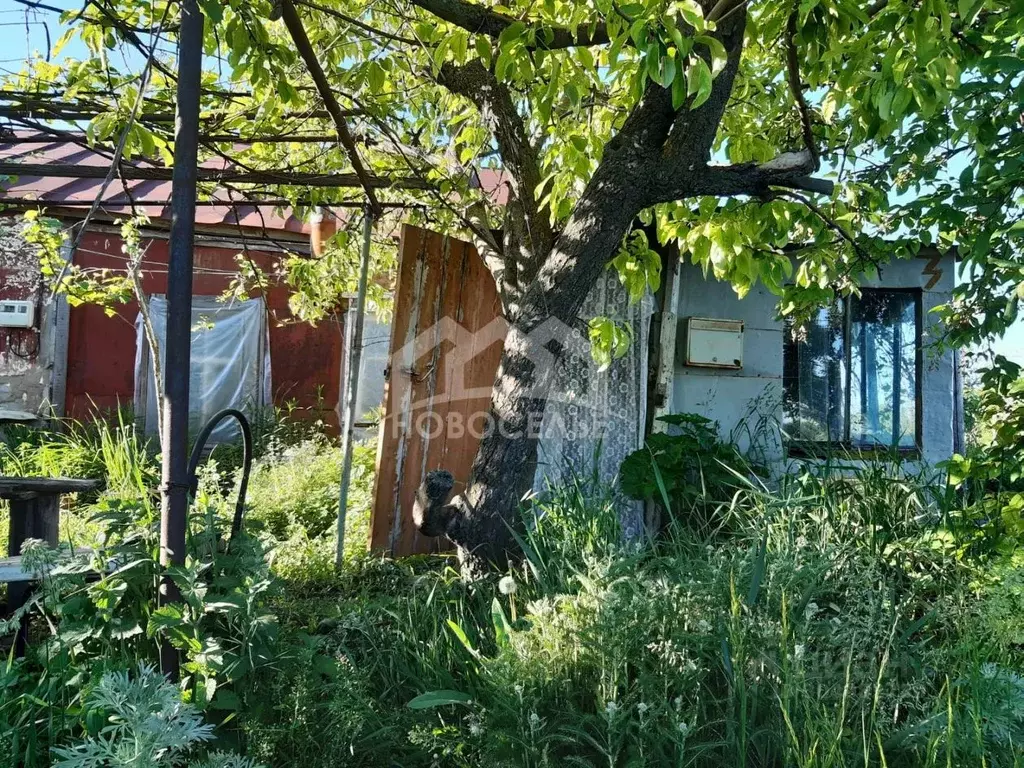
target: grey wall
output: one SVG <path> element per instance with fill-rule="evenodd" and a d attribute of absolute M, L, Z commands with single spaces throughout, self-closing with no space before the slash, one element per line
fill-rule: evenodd
<path fill-rule="evenodd" d="M 777 297 L 759 284 L 741 301 L 730 284 L 704 277 L 700 268 L 690 264 L 683 264 L 673 312 L 682 320 L 689 317 L 741 320 L 745 323 L 743 369 L 735 371 L 683 366 L 685 337 L 682 326 L 678 335 L 671 412 L 695 412 L 717 421 L 722 437 L 730 438 L 760 461 L 779 466 L 787 462 L 779 431 L 782 415 L 783 325 L 776 317 Z M 954 417 L 954 358 L 952 351 L 938 352 L 933 345 L 940 329 L 937 316 L 929 310 L 948 301 L 954 285 L 954 262 L 950 255 L 938 259 L 922 258 L 898 261 L 884 268 L 879 279 L 859 281 L 863 287 L 922 288 L 923 329 L 922 414 L 922 458 L 928 465 L 947 458 L 953 453 Z M 942 273 L 929 288 L 937 272 Z"/>

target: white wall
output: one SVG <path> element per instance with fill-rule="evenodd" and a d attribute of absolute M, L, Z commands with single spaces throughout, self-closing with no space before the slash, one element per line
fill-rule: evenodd
<path fill-rule="evenodd" d="M 703 277 L 701 269 L 690 264 L 682 264 L 674 312 L 681 321 L 689 317 L 741 320 L 745 322 L 743 369 L 732 371 L 684 366 L 685 331 L 681 325 L 677 336 L 676 365 L 670 412 L 694 412 L 718 421 L 721 436 L 731 439 L 765 463 L 780 465 L 786 460 L 778 429 L 782 418 L 783 324 L 776 317 L 777 297 L 759 284 L 741 301 L 730 284 Z M 922 339 L 924 348 L 922 378 L 922 458 L 928 465 L 947 458 L 953 453 L 954 419 L 953 352 L 937 352 L 932 346 L 940 331 L 938 317 L 929 310 L 948 301 L 954 285 L 954 264 L 951 255 L 933 261 L 927 257 L 899 261 L 884 268 L 879 279 L 859 281 L 863 287 L 892 288 L 921 288 L 923 317 Z M 929 287 L 937 271 L 942 271 L 935 283 Z"/>

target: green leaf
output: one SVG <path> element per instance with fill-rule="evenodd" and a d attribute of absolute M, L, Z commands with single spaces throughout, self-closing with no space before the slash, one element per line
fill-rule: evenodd
<path fill-rule="evenodd" d="M 491 67 L 493 51 L 490 40 L 486 35 L 477 35 L 474 40 L 474 44 L 478 55 L 486 67 Z"/>
<path fill-rule="evenodd" d="M 372 92 L 379 92 L 383 90 L 385 84 L 386 78 L 385 72 L 378 62 L 372 60 L 367 66 L 367 82 Z"/>
<path fill-rule="evenodd" d="M 681 108 L 685 102 L 687 94 L 687 85 L 685 77 L 675 77 L 672 83 L 671 91 L 672 99 L 673 109 L 677 110 Z"/>
<path fill-rule="evenodd" d="M 659 493 L 666 512 L 671 515 L 672 513 L 672 505 L 666 482 L 656 461 L 652 453 L 651 455 L 651 466 Z"/>
<path fill-rule="evenodd" d="M 223 19 L 223 12 L 224 6 L 221 0 L 202 0 L 201 5 L 203 14 L 214 24 L 219 24 Z"/>
<path fill-rule="evenodd" d="M 227 711 L 232 711 L 236 712 L 242 710 L 242 701 L 236 693 L 228 689 L 222 688 L 217 688 L 214 696 L 210 704 L 210 708 L 214 710 Z"/>
<path fill-rule="evenodd" d="M 440 706 L 453 705 L 469 705 L 472 701 L 471 697 L 467 694 L 452 690 L 439 690 L 428 692 L 421 694 L 408 702 L 407 707 L 411 709 L 418 710 L 428 709 Z"/>
<path fill-rule="evenodd" d="M 496 643 L 499 649 L 504 649 L 510 647 L 511 643 L 511 628 L 498 599 L 496 597 L 492 599 L 491 611 L 491 615 L 496 637 Z"/>
<path fill-rule="evenodd" d="M 713 79 L 711 71 L 703 58 L 693 57 L 687 73 L 687 93 L 692 99 L 689 109 L 696 109 L 708 100 L 711 94 Z"/>
<path fill-rule="evenodd" d="M 703 29 L 705 25 L 703 10 L 699 4 L 694 0 L 682 0 L 682 2 L 677 2 L 674 6 L 682 18 L 689 24 L 698 30 Z"/>
<path fill-rule="evenodd" d="M 468 637 L 462 628 L 457 623 L 450 619 L 448 619 L 447 624 L 449 628 L 460 642 L 472 656 L 477 656 L 478 653 L 471 643 Z"/>
<path fill-rule="evenodd" d="M 767 547 L 767 539 L 768 535 L 766 531 L 758 545 L 755 558 L 754 569 L 751 576 L 751 580 L 745 602 L 748 608 L 752 608 L 756 604 L 765 572 Z"/>
<path fill-rule="evenodd" d="M 728 59 L 728 55 L 723 43 L 716 38 L 709 35 L 699 35 L 695 38 L 695 42 L 703 44 L 708 47 L 712 58 L 710 71 L 713 76 L 718 74 L 726 66 Z"/>
<path fill-rule="evenodd" d="M 168 604 L 160 607 L 151 613 L 149 619 L 147 627 L 147 636 L 151 638 L 161 631 L 180 626 L 184 623 L 184 619 L 180 606 L 173 604 Z"/>

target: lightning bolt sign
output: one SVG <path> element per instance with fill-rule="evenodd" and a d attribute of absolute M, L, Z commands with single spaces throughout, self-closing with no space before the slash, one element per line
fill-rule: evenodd
<path fill-rule="evenodd" d="M 941 254 L 933 257 L 922 256 L 918 258 L 928 259 L 928 263 L 924 267 L 922 271 L 922 275 L 931 275 L 930 279 L 923 289 L 930 290 L 936 285 L 943 275 L 943 271 L 938 268 L 942 257 Z"/>

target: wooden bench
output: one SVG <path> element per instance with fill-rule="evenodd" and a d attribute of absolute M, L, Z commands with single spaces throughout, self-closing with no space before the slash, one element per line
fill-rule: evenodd
<path fill-rule="evenodd" d="M 42 539 L 49 547 L 57 547 L 59 538 L 60 499 L 63 494 L 85 492 L 98 488 L 100 483 L 96 480 L 64 478 L 16 477 L 0 477 L 0 499 L 8 499 L 10 510 L 8 557 L 0 561 L 0 582 L 8 582 L 7 610 L 11 612 L 22 606 L 29 596 L 34 575 L 23 568 L 21 556 L 23 543 L 28 539 Z M 27 626 L 23 621 L 16 640 L 16 654 L 21 655 L 24 650 Z"/>

